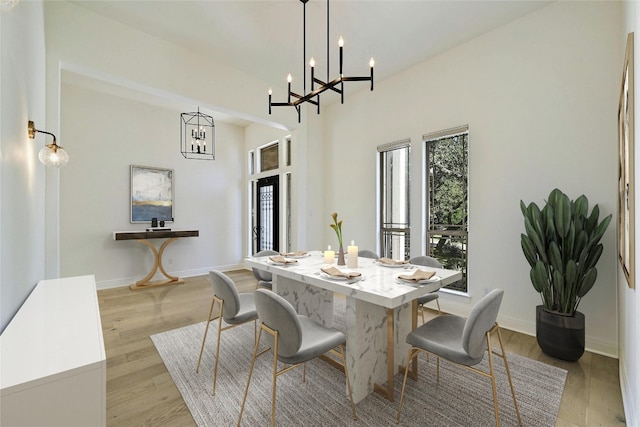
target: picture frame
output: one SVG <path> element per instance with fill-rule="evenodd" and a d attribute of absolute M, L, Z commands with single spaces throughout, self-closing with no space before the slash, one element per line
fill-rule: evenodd
<path fill-rule="evenodd" d="M 151 223 L 154 218 L 158 221 L 172 222 L 174 217 L 174 170 L 170 169 L 137 165 L 130 165 L 130 223 Z"/>
<path fill-rule="evenodd" d="M 619 182 L 618 195 L 618 257 L 629 288 L 635 288 L 635 198 L 634 130 L 634 32 L 627 35 L 626 51 L 623 68 L 618 113 L 619 159 L 618 178 Z"/>

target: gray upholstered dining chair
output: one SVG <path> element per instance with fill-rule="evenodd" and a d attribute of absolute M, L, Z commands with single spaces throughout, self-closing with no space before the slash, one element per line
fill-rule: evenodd
<path fill-rule="evenodd" d="M 420 307 L 420 313 L 423 324 L 424 322 L 424 305 L 432 301 L 436 301 L 438 309 L 438 313 L 441 314 L 441 309 L 439 303 L 439 296 L 436 290 L 417 299 L 418 306 Z M 409 260 L 410 264 L 430 267 L 437 268 L 443 268 L 442 264 L 436 259 L 432 257 L 428 256 L 417 256 Z"/>
<path fill-rule="evenodd" d="M 377 253 L 371 250 L 365 249 L 361 249 L 363 250 L 359 250 L 358 255 L 360 257 L 368 258 L 373 259 L 379 259 L 379 257 Z"/>
<path fill-rule="evenodd" d="M 258 317 L 253 293 L 238 293 L 235 285 L 231 279 L 224 273 L 217 271 L 210 271 L 210 277 L 213 287 L 214 293 L 205 330 L 197 366 L 196 371 L 198 372 L 202 357 L 210 322 L 214 320 L 218 319 L 218 327 L 212 392 L 215 396 L 220 344 L 221 332 L 243 324 L 252 321 L 254 322 L 254 338 L 256 330 L 256 321 Z M 218 302 L 220 308 L 217 316 L 212 317 L 213 310 L 216 302 Z M 222 327 L 222 320 L 223 320 L 230 326 Z"/>
<path fill-rule="evenodd" d="M 303 382 L 306 374 L 306 362 L 327 353 L 340 357 L 340 361 L 332 360 L 344 369 L 347 387 L 351 404 L 353 419 L 357 420 L 347 368 L 345 353 L 346 337 L 344 333 L 335 329 L 326 327 L 302 315 L 298 315 L 291 304 L 281 296 L 263 289 L 258 289 L 255 293 L 256 306 L 261 324 L 258 334 L 238 422 L 240 426 L 254 366 L 256 358 L 270 350 L 274 352 L 271 418 L 271 426 L 275 426 L 276 390 L 276 381 L 278 376 L 302 364 L 304 368 L 303 373 Z M 263 330 L 266 334 L 267 343 L 269 347 L 258 353 L 258 348 Z M 277 361 L 284 363 L 285 367 L 278 371 L 277 366 Z"/>
<path fill-rule="evenodd" d="M 258 281 L 258 286 L 263 288 L 272 289 L 272 273 L 268 272 L 254 268 L 252 268 L 253 275 Z M 279 255 L 279 252 L 272 250 L 262 250 L 255 254 L 254 257 L 261 257 L 266 256 Z"/>
<path fill-rule="evenodd" d="M 439 382 L 439 375 L 440 357 L 448 360 L 491 379 L 496 426 L 500 425 L 495 374 L 493 362 L 493 355 L 497 355 L 503 359 L 511 391 L 519 425 L 522 425 L 513 385 L 499 326 L 496 321 L 504 291 L 500 289 L 495 289 L 480 300 L 472 309 L 469 316 L 466 320 L 462 317 L 453 315 L 446 315 L 435 317 L 407 335 L 406 342 L 411 345 L 407 358 L 407 365 L 422 352 L 434 354 L 437 358 L 437 379 Z M 399 424 L 408 372 L 410 369 L 405 369 L 405 373 L 397 416 L 397 421 Z M 501 354 L 494 351 L 491 344 L 491 337 L 492 333 L 497 333 L 501 349 Z M 483 360 L 486 350 L 489 358 L 489 372 L 474 367 Z"/>

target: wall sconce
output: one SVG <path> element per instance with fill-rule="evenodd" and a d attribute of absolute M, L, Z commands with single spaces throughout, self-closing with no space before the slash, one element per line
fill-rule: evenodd
<path fill-rule="evenodd" d="M 39 159 L 45 166 L 62 167 L 68 163 L 69 157 L 66 151 L 60 146 L 56 144 L 56 136 L 52 133 L 36 129 L 33 121 L 28 121 L 28 135 L 30 139 L 34 139 L 36 131 L 37 132 L 53 136 L 53 142 L 44 146 L 39 153 Z"/>

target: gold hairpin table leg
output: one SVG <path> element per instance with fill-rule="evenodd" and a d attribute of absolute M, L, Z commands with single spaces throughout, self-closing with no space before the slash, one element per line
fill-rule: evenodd
<path fill-rule="evenodd" d="M 154 264 L 151 270 L 147 276 L 133 284 L 130 285 L 130 289 L 134 290 L 167 285 L 182 284 L 185 282 L 178 277 L 168 274 L 165 270 L 162 264 L 162 256 L 168 244 L 177 239 L 177 237 L 169 238 L 161 244 L 159 251 L 151 242 L 145 239 L 140 239 L 136 241 L 145 245 L 150 248 L 154 256 Z M 160 270 L 167 280 L 163 280 L 151 281 L 159 268 Z"/>
<path fill-rule="evenodd" d="M 376 383 L 374 385 L 374 390 L 388 399 L 393 402 L 394 400 L 394 342 L 395 338 L 394 321 L 394 309 L 386 308 L 387 324 L 387 383 L 385 387 Z"/>

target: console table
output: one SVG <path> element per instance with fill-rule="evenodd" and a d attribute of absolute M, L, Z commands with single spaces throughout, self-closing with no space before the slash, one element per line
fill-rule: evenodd
<path fill-rule="evenodd" d="M 113 237 L 115 241 L 124 240 L 134 240 L 145 245 L 150 248 L 154 256 L 154 264 L 148 275 L 130 286 L 131 290 L 141 289 L 150 287 L 184 283 L 184 281 L 178 277 L 168 274 L 165 270 L 162 264 L 162 256 L 167 246 L 172 242 L 181 237 L 195 237 L 199 236 L 199 230 L 157 230 L 155 231 L 127 231 L 113 232 Z M 159 269 L 168 280 L 150 281 Z M 163 242 L 158 250 L 149 240 L 154 239 L 163 239 L 168 239 Z"/>

